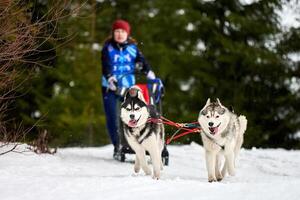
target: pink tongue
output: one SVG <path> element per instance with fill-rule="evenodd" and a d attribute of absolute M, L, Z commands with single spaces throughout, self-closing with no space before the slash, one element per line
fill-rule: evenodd
<path fill-rule="evenodd" d="M 136 120 L 130 120 L 128 125 L 131 127 L 137 126 L 135 125 L 137 124 Z"/>
<path fill-rule="evenodd" d="M 211 133 L 211 134 L 215 135 L 218 131 L 218 127 L 210 127 L 209 129 Z"/>

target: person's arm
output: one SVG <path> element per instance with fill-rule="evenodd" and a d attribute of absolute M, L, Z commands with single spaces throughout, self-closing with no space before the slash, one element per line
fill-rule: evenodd
<path fill-rule="evenodd" d="M 109 45 L 105 44 L 101 52 L 101 56 L 102 68 L 102 72 L 103 76 L 107 79 L 112 76 L 111 70 L 112 68 L 110 59 L 108 51 L 108 46 Z"/>
<path fill-rule="evenodd" d="M 144 56 L 140 50 L 138 48 L 137 50 L 137 54 L 136 63 L 140 62 L 141 64 L 142 62 L 142 67 L 141 71 L 146 74 L 147 78 L 150 79 L 154 79 L 156 78 L 155 74 L 151 69 L 150 65 L 149 64 L 146 60 Z"/>
<path fill-rule="evenodd" d="M 137 48 L 137 52 L 136 63 L 141 63 L 142 65 L 142 69 L 141 71 L 146 74 L 150 71 L 151 71 L 151 67 L 147 61 L 146 60 L 144 56 L 141 51 Z"/>
<path fill-rule="evenodd" d="M 117 80 L 115 76 L 113 76 L 112 72 L 111 74 L 112 66 L 108 51 L 108 45 L 104 45 L 104 46 L 101 52 L 102 70 L 102 72 L 103 76 L 107 79 L 108 83 L 108 88 L 113 91 L 115 91 L 117 89 L 116 84 Z"/>

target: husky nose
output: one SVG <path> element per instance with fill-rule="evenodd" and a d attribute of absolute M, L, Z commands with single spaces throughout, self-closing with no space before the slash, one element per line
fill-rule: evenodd
<path fill-rule="evenodd" d="M 133 119 L 134 119 L 135 115 L 134 114 L 130 114 L 130 118 Z"/>
<path fill-rule="evenodd" d="M 208 124 L 211 128 L 214 124 L 213 122 L 209 122 Z"/>

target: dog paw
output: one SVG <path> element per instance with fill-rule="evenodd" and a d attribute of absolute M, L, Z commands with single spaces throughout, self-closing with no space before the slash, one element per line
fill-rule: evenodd
<path fill-rule="evenodd" d="M 160 172 L 154 171 L 153 175 L 153 179 L 157 179 L 157 181 L 160 177 Z"/>
<path fill-rule="evenodd" d="M 218 183 L 219 182 L 222 181 L 223 178 L 217 178 Z"/>
<path fill-rule="evenodd" d="M 233 170 L 228 172 L 230 176 L 235 176 L 235 171 Z"/>
<path fill-rule="evenodd" d="M 134 168 L 134 172 L 137 173 L 139 173 L 140 169 L 140 166 L 136 166 L 135 164 Z"/>
<path fill-rule="evenodd" d="M 131 174 L 132 177 L 136 177 L 140 175 L 139 174 L 134 172 L 134 173 Z"/>
<path fill-rule="evenodd" d="M 213 182 L 217 182 L 217 180 L 211 179 L 213 180 L 208 180 L 208 182 L 212 183 Z"/>
<path fill-rule="evenodd" d="M 216 181 L 220 181 L 224 178 L 223 177 L 220 173 L 219 175 L 217 175 L 216 179 L 218 180 Z"/>
<path fill-rule="evenodd" d="M 210 182 L 216 182 L 218 180 L 214 177 L 210 177 L 208 178 L 208 182 L 212 183 Z"/>

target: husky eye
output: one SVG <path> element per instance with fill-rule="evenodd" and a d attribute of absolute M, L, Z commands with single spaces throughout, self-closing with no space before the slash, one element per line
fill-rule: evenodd
<path fill-rule="evenodd" d="M 126 108 L 127 111 L 130 111 L 130 108 Z"/>
<path fill-rule="evenodd" d="M 224 114 L 226 110 L 223 108 L 224 109 L 220 109 L 220 111 L 217 112 L 222 115 L 223 114 Z"/>
<path fill-rule="evenodd" d="M 210 116 L 208 115 L 205 117 L 210 118 Z"/>
<path fill-rule="evenodd" d="M 135 112 L 136 111 L 140 110 L 140 107 L 136 107 L 138 108 L 135 108 Z"/>
<path fill-rule="evenodd" d="M 216 118 L 219 118 L 219 115 L 217 115 Z"/>

